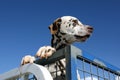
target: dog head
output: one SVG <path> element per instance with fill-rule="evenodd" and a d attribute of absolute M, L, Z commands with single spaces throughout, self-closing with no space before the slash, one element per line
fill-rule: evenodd
<path fill-rule="evenodd" d="M 60 41 L 59 40 L 63 43 L 61 44 L 70 44 L 74 42 L 83 42 L 87 40 L 87 37 L 88 39 L 93 31 L 93 28 L 88 25 L 85 25 L 80 22 L 77 18 L 70 16 L 63 16 L 63 17 L 56 19 L 49 27 L 51 33 L 54 37 L 55 38 L 51 40 L 53 40 L 53 45 L 56 41 Z"/>

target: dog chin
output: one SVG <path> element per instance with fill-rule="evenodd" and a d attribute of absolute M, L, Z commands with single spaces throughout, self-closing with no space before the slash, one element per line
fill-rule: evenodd
<path fill-rule="evenodd" d="M 79 41 L 81 42 L 85 42 L 88 38 L 83 38 Z"/>
<path fill-rule="evenodd" d="M 81 36 L 75 35 L 77 43 L 78 42 L 84 42 L 91 36 L 89 35 Z"/>

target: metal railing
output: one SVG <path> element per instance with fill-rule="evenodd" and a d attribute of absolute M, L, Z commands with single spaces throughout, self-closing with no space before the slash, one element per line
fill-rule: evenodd
<path fill-rule="evenodd" d="M 46 60 L 39 60 L 35 62 L 38 64 L 40 64 L 45 65 L 50 63 L 54 63 L 54 62 L 64 58 L 66 59 L 66 80 L 120 80 L 120 69 L 100 59 L 95 57 L 94 56 L 83 51 L 78 48 L 74 47 L 76 46 L 69 45 L 71 46 L 68 46 L 58 51 L 51 57 Z"/>
<path fill-rule="evenodd" d="M 53 80 L 53 79 L 51 75 L 48 70 L 44 67 L 40 65 L 34 64 L 35 63 L 31 64 L 27 64 L 19 68 L 16 68 L 5 73 L 0 75 L 0 80 Z M 34 78 L 32 77 L 34 74 Z"/>
<path fill-rule="evenodd" d="M 34 62 L 38 65 L 42 65 L 44 66 L 48 65 L 49 66 L 57 61 L 58 61 L 64 58 L 65 60 L 66 58 L 66 63 L 65 72 L 66 70 L 65 79 L 63 80 L 120 80 L 120 69 L 104 61 L 89 54 L 83 51 L 78 48 L 75 47 L 71 45 L 69 46 L 68 46 L 60 50 L 59 50 L 52 55 L 52 56 L 47 59 L 38 59 Z M 56 68 L 56 67 L 53 67 L 57 69 L 55 69 L 53 71 L 55 74 L 56 72 L 56 76 L 54 76 L 58 78 L 53 78 L 53 80 L 61 80 L 57 74 L 58 71 L 60 70 Z M 31 79 L 31 80 L 35 80 L 35 79 L 34 75 Z M 41 75 L 47 77 L 45 73 L 44 75 Z M 40 76 L 40 75 L 41 74 L 37 75 Z M 27 80 L 29 80 L 28 78 Z M 39 80 L 38 78 L 37 80 Z M 42 78 L 41 80 L 43 80 Z"/>

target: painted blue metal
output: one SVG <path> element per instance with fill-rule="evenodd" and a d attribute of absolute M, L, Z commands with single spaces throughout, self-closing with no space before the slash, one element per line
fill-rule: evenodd
<path fill-rule="evenodd" d="M 97 58 L 94 56 L 74 46 L 70 45 L 71 46 L 68 46 L 60 50 L 59 50 L 55 53 L 50 58 L 46 59 L 39 59 L 35 61 L 36 64 L 45 65 L 52 64 L 50 63 L 55 63 L 55 61 L 58 61 L 64 58 L 66 59 L 66 74 L 64 79 L 61 79 L 64 80 L 120 80 L 120 69 L 112 65 L 101 59 Z M 57 80 L 61 80 L 60 77 L 62 76 L 56 74 Z M 54 69 L 54 73 L 56 73 L 60 70 L 56 69 L 56 72 Z M 34 77 L 29 80 L 35 79 L 33 78 L 36 78 L 32 75 Z"/>
<path fill-rule="evenodd" d="M 54 63 L 54 62 L 64 58 L 66 59 L 66 79 L 64 80 L 120 80 L 120 69 L 110 64 L 105 61 L 95 57 L 95 56 L 92 55 L 74 46 L 70 45 L 71 46 L 68 46 L 62 49 L 57 51 L 57 52 L 52 55 L 54 56 L 52 56 L 46 60 L 40 60 L 36 61 L 37 64 L 48 65 L 46 64 Z M 92 67 L 90 66 L 94 66 L 96 68 L 97 72 L 95 73 L 96 74 L 92 73 L 92 70 L 88 71 L 85 70 L 86 66 L 85 64 L 89 64 L 89 66 L 87 66 L 87 68 L 91 69 Z M 103 75 L 102 77 L 101 73 L 99 73 L 99 69 L 102 70 L 103 70 Z M 87 75 L 85 74 L 90 75 L 87 77 L 92 79 L 87 79 L 86 76 Z M 110 77 L 111 74 L 115 76 L 114 77 Z M 106 77 L 106 73 L 110 74 Z M 88 77 L 90 76 L 94 76 L 92 77 Z M 109 79 L 112 78 L 114 79 Z M 115 79 L 116 78 L 118 79 Z"/>
<path fill-rule="evenodd" d="M 97 63 L 97 64 L 109 69 L 114 71 L 120 73 L 120 68 L 116 67 L 113 65 L 112 65 L 109 63 L 101 59 L 94 56 L 90 54 L 85 52 L 86 51 L 82 51 L 82 55 L 79 55 L 95 63 Z"/>
<path fill-rule="evenodd" d="M 80 79 L 81 80 L 120 80 L 120 69 L 112 65 L 101 59 L 97 58 L 90 54 L 85 52 L 85 51 L 80 50 L 80 49 L 75 47 L 71 45 L 71 46 L 68 47 L 70 48 L 66 50 L 70 52 L 66 54 L 66 59 L 69 58 L 67 61 L 69 62 L 67 65 L 68 68 L 66 76 L 68 77 L 67 80 L 79 80 L 78 78 L 78 76 L 77 72 L 78 70 L 79 75 L 80 76 L 84 75 L 83 76 L 82 78 L 79 77 Z M 88 69 L 91 69 L 91 66 L 95 65 L 96 66 L 96 70 L 97 70 L 96 74 L 92 73 L 92 71 L 91 70 L 87 71 L 84 69 L 86 66 L 85 64 L 88 64 L 90 68 Z M 104 71 L 102 72 L 104 73 L 99 73 L 98 69 L 99 71 L 99 69 Z M 108 77 L 105 77 L 106 75 L 105 71 L 106 72 L 108 73 Z M 86 78 L 86 74 L 90 76 L 88 76 Z M 82 75 L 79 73 L 82 72 Z M 95 76 L 96 77 L 91 77 L 91 76 Z M 80 68 L 82 65 L 82 69 Z M 81 62 L 81 63 L 78 62 L 82 61 Z M 80 64 L 83 63 L 83 65 Z M 111 76 L 112 74 L 112 78 Z"/>
<path fill-rule="evenodd" d="M 66 47 L 67 54 L 65 54 L 66 60 L 66 75 L 67 73 L 66 77 L 67 79 L 65 80 L 77 80 L 77 75 L 76 71 L 77 67 L 76 62 L 76 54 L 73 49 L 73 46 L 68 46 L 70 47 Z M 75 54 L 72 54 L 73 53 Z"/>

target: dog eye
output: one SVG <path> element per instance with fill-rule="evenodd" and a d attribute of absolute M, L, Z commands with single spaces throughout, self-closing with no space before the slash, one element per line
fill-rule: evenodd
<path fill-rule="evenodd" d="M 48 53 L 50 50 L 52 49 L 48 49 Z"/>

